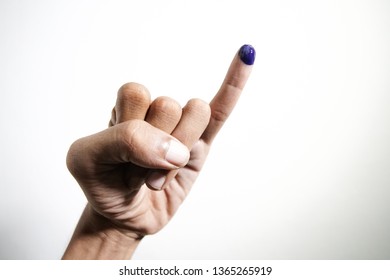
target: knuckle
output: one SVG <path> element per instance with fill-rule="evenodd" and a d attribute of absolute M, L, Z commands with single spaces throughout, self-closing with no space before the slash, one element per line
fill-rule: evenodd
<path fill-rule="evenodd" d="M 141 102 L 139 103 L 149 102 L 150 98 L 150 94 L 148 90 L 143 85 L 136 83 L 130 82 L 132 83 L 127 83 L 121 86 L 119 90 L 118 91 L 118 101 L 121 102 Z"/>
<path fill-rule="evenodd" d="M 188 111 L 197 116 L 208 120 L 209 119 L 211 114 L 211 110 L 209 104 L 201 99 L 195 98 L 189 101 L 186 106 Z"/>
<path fill-rule="evenodd" d="M 229 116 L 229 113 L 223 110 L 221 110 L 216 108 L 212 111 L 211 115 L 212 119 L 218 123 L 222 123 L 226 121 L 226 120 Z"/>
<path fill-rule="evenodd" d="M 161 112 L 165 113 L 169 115 L 174 114 L 181 114 L 181 107 L 179 103 L 173 99 L 172 99 L 168 97 L 159 97 L 157 98 L 156 98 L 152 105 L 153 109 L 157 112 Z"/>

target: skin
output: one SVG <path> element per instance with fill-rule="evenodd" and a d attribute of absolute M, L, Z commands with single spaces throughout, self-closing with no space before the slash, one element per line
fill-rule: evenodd
<path fill-rule="evenodd" d="M 134 83 L 125 84 L 119 89 L 116 104 L 112 112 L 109 128 L 96 134 L 79 139 L 72 144 L 68 152 L 67 163 L 68 168 L 79 184 L 87 197 L 88 203 L 62 259 L 129 259 L 144 236 L 156 233 L 168 223 L 185 199 L 202 168 L 214 139 L 232 111 L 239 98 L 253 67 L 244 64 L 236 53 L 219 91 L 209 104 L 199 99 L 191 99 L 183 109 L 176 101 L 168 97 L 160 97 L 152 101 L 149 93 L 144 86 Z M 173 142 L 185 145 L 180 157 L 169 158 L 168 151 Z M 164 186 L 156 191 L 157 181 Z"/>

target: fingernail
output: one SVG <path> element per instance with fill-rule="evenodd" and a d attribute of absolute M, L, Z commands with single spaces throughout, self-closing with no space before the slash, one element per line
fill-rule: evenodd
<path fill-rule="evenodd" d="M 239 53 L 238 53 L 241 60 L 247 65 L 253 65 L 255 60 L 256 52 L 253 46 L 246 44 L 240 48 Z"/>
<path fill-rule="evenodd" d="M 176 166 L 184 166 L 188 161 L 190 156 L 188 148 L 184 145 L 178 141 L 172 139 L 169 143 L 166 154 L 165 159 L 172 164 Z"/>
<path fill-rule="evenodd" d="M 146 180 L 146 184 L 156 190 L 161 190 L 165 182 L 166 178 L 165 174 L 162 174 L 164 173 L 157 171 L 155 171 L 151 173 L 150 174 Z"/>

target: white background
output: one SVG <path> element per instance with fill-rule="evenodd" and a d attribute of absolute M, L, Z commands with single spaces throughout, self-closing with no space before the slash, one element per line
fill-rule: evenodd
<path fill-rule="evenodd" d="M 251 78 L 237 107 L 217 139 L 203 171 L 190 195 L 169 225 L 157 234 L 144 239 L 135 254 L 134 259 L 390 259 L 390 2 L 385 0 L 349 1 L 123 1 L 25 1 L 2 0 L 0 7 L 0 259 L 57 259 L 61 257 L 85 203 L 85 197 L 65 167 L 65 157 L 69 145 L 78 138 L 102 130 L 107 126 L 117 89 L 125 82 L 134 81 L 147 85 L 153 97 L 170 95 L 184 105 L 192 96 L 210 100 L 218 88 L 234 54 L 243 43 L 255 45 L 257 57 Z"/>

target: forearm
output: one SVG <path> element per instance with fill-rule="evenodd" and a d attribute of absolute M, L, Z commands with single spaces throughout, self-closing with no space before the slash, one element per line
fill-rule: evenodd
<path fill-rule="evenodd" d="M 70 242 L 63 256 L 63 259 L 121 259 L 130 259 L 139 243 L 140 239 L 126 235 L 113 226 L 103 217 L 96 213 L 88 203 L 85 208 L 74 233 Z"/>

